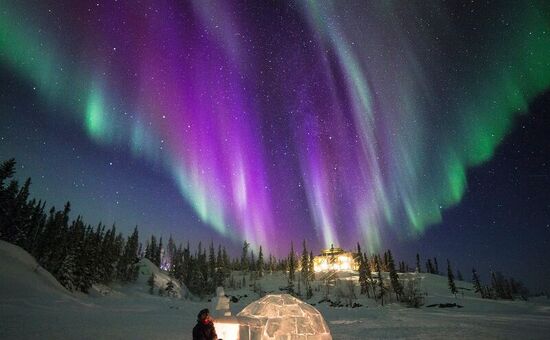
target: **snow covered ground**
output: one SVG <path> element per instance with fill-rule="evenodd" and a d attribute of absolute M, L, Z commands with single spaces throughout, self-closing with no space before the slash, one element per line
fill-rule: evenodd
<path fill-rule="evenodd" d="M 38 266 L 32 257 L 20 248 L 0 241 L 0 339 L 190 339 L 196 316 L 200 309 L 210 307 L 210 302 L 154 296 L 149 294 L 146 282 L 151 270 L 158 270 L 145 262 L 140 279 L 134 284 L 125 286 L 99 287 L 90 296 L 69 293 L 48 273 Z M 322 297 L 319 291 L 310 301 L 322 313 L 330 328 L 334 339 L 444 339 L 455 338 L 478 339 L 550 339 L 550 300 L 542 298 L 527 302 L 481 300 L 466 290 L 455 299 L 448 291 L 445 277 L 420 273 L 423 277 L 422 290 L 428 293 L 426 305 L 434 303 L 458 303 L 464 308 L 430 308 L 410 309 L 397 304 L 381 307 L 371 300 L 359 298 L 358 302 L 364 305 L 358 308 L 333 308 L 324 303 L 316 304 Z M 284 275 L 277 273 L 265 277 L 259 282 L 263 290 L 275 291 L 286 282 Z M 249 295 L 231 306 L 234 315 L 258 296 L 247 288 L 226 293 L 234 295 Z M 165 284 L 167 277 L 157 271 L 159 285 Z M 458 287 L 471 288 L 470 283 L 458 282 Z"/>

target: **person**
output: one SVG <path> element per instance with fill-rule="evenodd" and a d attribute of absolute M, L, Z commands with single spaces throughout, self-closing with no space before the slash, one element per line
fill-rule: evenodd
<path fill-rule="evenodd" d="M 193 340 L 218 340 L 213 321 L 211 317 L 208 309 L 204 309 L 199 312 L 197 319 L 197 323 L 193 329 Z"/>

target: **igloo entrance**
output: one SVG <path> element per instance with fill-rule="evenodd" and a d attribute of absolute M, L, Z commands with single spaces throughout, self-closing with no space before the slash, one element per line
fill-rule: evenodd
<path fill-rule="evenodd" d="M 266 340 L 277 339 L 330 340 L 332 339 L 329 328 L 319 311 L 310 305 L 288 294 L 271 294 L 253 302 L 244 308 L 237 316 L 240 326 L 240 340 Z"/>

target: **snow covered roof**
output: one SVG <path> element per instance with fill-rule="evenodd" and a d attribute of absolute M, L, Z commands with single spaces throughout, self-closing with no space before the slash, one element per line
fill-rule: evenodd
<path fill-rule="evenodd" d="M 250 327 L 250 339 L 259 339 L 266 340 L 289 336 L 293 339 L 324 340 L 332 339 L 329 328 L 319 311 L 312 306 L 288 294 L 271 294 L 253 302 L 244 308 L 238 315 L 241 324 L 248 324 Z"/>

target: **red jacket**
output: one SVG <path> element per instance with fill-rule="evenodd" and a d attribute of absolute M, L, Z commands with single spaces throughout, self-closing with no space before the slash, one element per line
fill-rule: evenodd
<path fill-rule="evenodd" d="M 193 329 L 193 340 L 218 340 L 214 325 L 212 321 L 205 321 L 197 320 L 197 323 Z"/>

